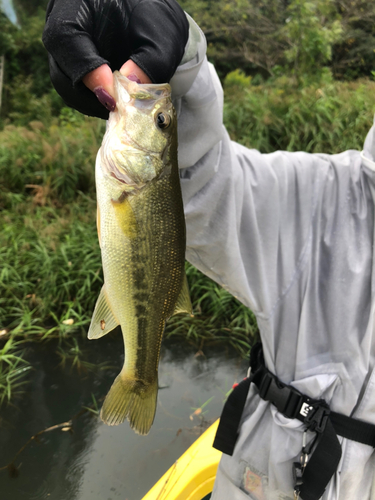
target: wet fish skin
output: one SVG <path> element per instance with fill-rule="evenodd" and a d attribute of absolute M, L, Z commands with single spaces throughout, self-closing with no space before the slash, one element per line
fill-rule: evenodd
<path fill-rule="evenodd" d="M 175 111 L 172 105 L 169 85 L 139 85 L 114 72 L 117 108 L 110 116 L 105 136 L 96 160 L 96 178 L 98 209 L 97 225 L 104 273 L 104 285 L 96 305 L 88 334 L 89 339 L 100 338 L 120 324 L 122 329 L 125 347 L 125 362 L 122 370 L 115 380 L 106 398 L 101 411 L 101 420 L 110 425 L 116 425 L 128 419 L 132 428 L 139 434 L 147 434 L 155 418 L 158 387 L 158 368 L 160 348 L 166 320 L 175 313 L 192 311 L 184 267 L 186 242 L 184 216 L 177 160 L 177 123 Z"/>

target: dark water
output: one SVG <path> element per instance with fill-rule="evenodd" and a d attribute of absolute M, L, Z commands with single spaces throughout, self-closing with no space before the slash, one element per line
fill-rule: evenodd
<path fill-rule="evenodd" d="M 126 423 L 116 427 L 109 427 L 103 424 L 97 416 L 87 412 L 73 420 L 73 432 L 65 432 L 59 429 L 41 435 L 38 441 L 30 443 L 16 461 L 19 471 L 18 478 L 10 478 L 7 471 L 0 471 L 0 500 L 140 500 L 160 477 L 220 413 L 226 393 L 236 381 L 246 374 L 246 365 L 237 355 L 220 350 L 205 351 L 205 356 L 196 356 L 196 349 L 177 345 L 164 345 L 159 370 L 159 396 L 156 417 L 150 435 L 137 436 Z M 93 363 L 110 363 L 111 369 L 77 373 L 76 369 L 58 366 L 61 359 L 56 355 L 56 345 L 34 346 L 30 348 L 29 357 L 35 367 L 24 395 L 12 405 L 2 409 L 0 416 L 0 467 L 6 465 L 31 436 L 46 428 L 69 420 L 85 406 L 92 404 L 92 393 L 98 401 L 104 397 L 122 365 L 123 347 L 121 338 L 112 336 L 93 342 L 84 341 L 85 359 Z M 203 409 L 203 416 L 192 416 L 195 409 L 200 407 L 211 398 L 213 398 Z"/>

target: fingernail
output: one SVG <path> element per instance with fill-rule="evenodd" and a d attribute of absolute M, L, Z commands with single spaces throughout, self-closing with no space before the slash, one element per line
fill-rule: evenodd
<path fill-rule="evenodd" d="M 128 79 L 135 82 L 139 84 L 141 84 L 141 82 L 139 78 L 133 73 L 132 73 L 126 77 L 128 78 Z"/>
<path fill-rule="evenodd" d="M 106 109 L 110 111 L 114 111 L 116 107 L 116 103 L 114 99 L 112 97 L 105 89 L 101 87 L 97 87 L 94 91 L 95 94 L 99 101 Z"/>

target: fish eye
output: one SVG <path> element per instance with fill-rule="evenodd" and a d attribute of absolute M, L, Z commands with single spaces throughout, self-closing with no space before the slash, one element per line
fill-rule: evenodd
<path fill-rule="evenodd" d="M 167 128 L 170 125 L 171 119 L 169 115 L 165 113 L 161 112 L 157 114 L 156 119 L 156 124 L 158 127 L 159 128 L 163 130 Z"/>

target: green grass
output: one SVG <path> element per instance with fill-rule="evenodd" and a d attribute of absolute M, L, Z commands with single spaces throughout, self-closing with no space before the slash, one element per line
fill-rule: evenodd
<path fill-rule="evenodd" d="M 0 405 L 5 401 L 10 401 L 13 396 L 22 392 L 22 389 L 25 384 L 24 374 L 31 368 L 23 357 L 23 352 L 20 348 L 20 342 L 15 341 L 13 337 L 10 337 L 5 343 L 0 350 Z"/>
<path fill-rule="evenodd" d="M 84 325 L 89 319 L 89 311 L 93 306 L 102 284 L 100 253 L 95 229 L 95 205 L 93 201 L 84 199 L 81 203 L 76 202 L 59 210 L 55 208 L 30 206 L 27 214 L 16 214 L 4 209 L 0 225 L 0 260 L 4 263 L 0 272 L 0 314 L 2 326 L 23 334 L 24 338 L 35 336 L 45 338 L 49 336 L 66 336 L 71 326 L 62 322 L 73 318 L 75 327 Z"/>
<path fill-rule="evenodd" d="M 95 221 L 96 211 L 94 176 L 95 157 L 104 131 L 104 124 L 98 120 L 86 118 L 64 107 L 58 119 L 53 119 L 50 127 L 35 121 L 26 126 L 7 125 L 0 135 L 0 403 L 11 399 L 16 392 L 21 390 L 29 367 L 23 342 L 59 339 L 58 350 L 62 363 L 78 368 L 90 368 L 79 348 L 77 337 L 86 333 L 94 306 L 103 281 Z M 225 122 L 233 139 L 265 152 L 279 149 L 334 153 L 350 148 L 361 148 L 375 109 L 375 82 L 366 80 L 346 83 L 332 81 L 327 75 L 318 83 L 305 82 L 305 87 L 295 89 L 290 79 L 283 77 L 258 86 L 238 72 L 228 75 L 225 84 Z M 257 334 L 256 320 L 252 312 L 220 287 L 188 264 L 187 273 L 195 317 L 176 315 L 167 324 L 165 338 L 192 342 L 199 350 L 208 342 L 224 342 L 233 346 L 244 356 L 248 354 L 251 343 Z"/>

